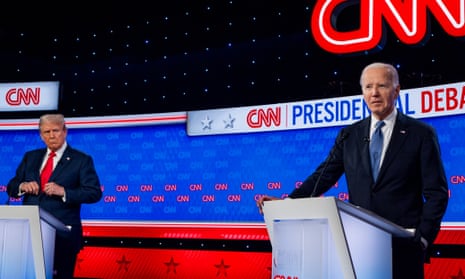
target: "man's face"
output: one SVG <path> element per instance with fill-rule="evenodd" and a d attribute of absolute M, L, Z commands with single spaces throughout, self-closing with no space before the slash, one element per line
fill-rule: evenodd
<path fill-rule="evenodd" d="M 41 138 L 49 149 L 56 151 L 57 150 L 64 144 L 66 138 L 67 132 L 66 128 L 62 125 L 54 123 L 48 122 L 46 122 L 41 124 L 40 130 L 40 134 Z"/>
<path fill-rule="evenodd" d="M 400 85 L 395 86 L 389 76 L 386 69 L 382 67 L 367 69 L 362 77 L 362 90 L 364 99 L 371 112 L 379 119 L 383 119 L 393 111 L 395 107 L 395 103 L 400 91 Z"/>

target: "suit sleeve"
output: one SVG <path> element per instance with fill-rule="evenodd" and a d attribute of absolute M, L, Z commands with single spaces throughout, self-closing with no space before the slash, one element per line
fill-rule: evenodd
<path fill-rule="evenodd" d="M 343 149 L 344 141 L 347 136 L 346 130 L 342 129 L 336 138 L 335 142 L 324 161 L 320 164 L 312 174 L 306 178 L 300 186 L 292 191 L 289 195 L 290 198 L 297 198 L 316 197 L 321 195 L 327 191 L 339 180 L 342 175 L 344 170 L 343 161 Z"/>
<path fill-rule="evenodd" d="M 416 237 L 423 237 L 431 244 L 439 233 L 441 221 L 448 205 L 448 185 L 441 157 L 439 144 L 435 130 L 431 128 L 423 141 L 421 149 L 422 158 L 421 159 L 421 172 L 423 183 L 423 192 L 424 202 L 421 220 L 417 229 L 417 233 Z"/>
<path fill-rule="evenodd" d="M 7 185 L 7 191 L 9 196 L 17 198 L 19 193 L 19 187 L 22 182 L 31 181 L 37 181 L 39 184 L 38 177 L 34 173 L 34 167 L 32 163 L 33 160 L 29 160 L 31 156 L 28 156 L 29 153 L 25 153 L 21 161 L 16 170 L 13 178 L 11 178 Z"/>
<path fill-rule="evenodd" d="M 82 161 L 81 159 L 79 165 L 73 166 L 76 168 L 78 185 L 75 185 L 78 187 L 72 187 L 66 188 L 66 202 L 69 203 L 79 204 L 82 203 L 94 203 L 99 201 L 102 196 L 102 192 L 100 183 L 99 178 L 96 171 L 92 157 L 84 155 Z"/>

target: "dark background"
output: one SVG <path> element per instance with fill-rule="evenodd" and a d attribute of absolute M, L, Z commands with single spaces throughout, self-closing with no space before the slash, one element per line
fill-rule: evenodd
<path fill-rule="evenodd" d="M 366 64 L 375 61 L 389 62 L 398 67 L 403 89 L 463 81 L 463 73 L 465 41 L 447 35 L 432 16 L 429 21 L 431 31 L 422 44 L 411 46 L 403 45 L 386 25 L 386 43 L 375 51 L 360 54 L 340 55 L 327 53 L 314 42 L 310 28 L 310 18 L 315 1 L 238 1 L 198 0 L 192 1 L 149 1 L 143 4 L 131 1 L 120 5 L 110 2 L 95 2 L 96 6 L 79 2 L 68 2 L 58 5 L 36 4 L 5 10 L 2 15 L 0 29 L 0 82 L 19 82 L 59 80 L 61 85 L 60 111 L 68 117 L 95 116 L 170 112 L 288 102 L 354 95 L 360 94 L 358 81 L 361 70 Z M 354 5 L 344 11 L 335 24 L 339 30 L 350 30 L 358 27 L 358 6 Z M 35 113 L 0 114 L 4 118 L 34 116 Z"/>

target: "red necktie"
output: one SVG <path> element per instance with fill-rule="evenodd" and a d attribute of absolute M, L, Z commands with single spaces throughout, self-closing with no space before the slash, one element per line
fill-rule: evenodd
<path fill-rule="evenodd" d="M 45 185 L 48 181 L 52 173 L 53 169 L 53 158 L 55 157 L 56 153 L 53 151 L 51 151 L 49 155 L 48 159 L 41 173 L 41 189 L 44 190 Z"/>

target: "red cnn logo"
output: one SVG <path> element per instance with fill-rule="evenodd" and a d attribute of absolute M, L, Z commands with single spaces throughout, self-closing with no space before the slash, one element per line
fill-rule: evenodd
<path fill-rule="evenodd" d="M 350 5 L 354 5 L 354 1 L 342 0 L 318 0 L 313 11 L 311 21 L 311 29 L 317 43 L 327 51 L 340 54 L 360 52 L 374 49 L 376 47 L 382 47 L 383 27 L 383 18 L 402 42 L 409 45 L 418 44 L 425 40 L 428 27 L 428 10 L 449 35 L 457 37 L 465 36 L 465 1 L 423 0 L 409 1 L 387 0 L 359 0 L 360 12 L 359 29 L 345 32 L 340 32 L 334 28 L 338 15 Z"/>
<path fill-rule="evenodd" d="M 267 110 L 261 109 L 253 109 L 249 111 L 246 118 L 248 126 L 252 128 L 259 128 L 264 126 L 269 127 L 273 124 L 278 127 L 281 123 L 281 107 L 276 107 L 274 111 L 272 108 L 265 109 Z"/>
<path fill-rule="evenodd" d="M 29 105 L 31 104 L 31 101 L 34 105 L 38 105 L 40 101 L 40 87 L 36 87 L 38 88 L 25 88 L 27 89 L 19 88 L 13 88 L 8 90 L 6 96 L 6 101 L 9 105 L 14 106 L 18 106 L 22 104 Z"/>

